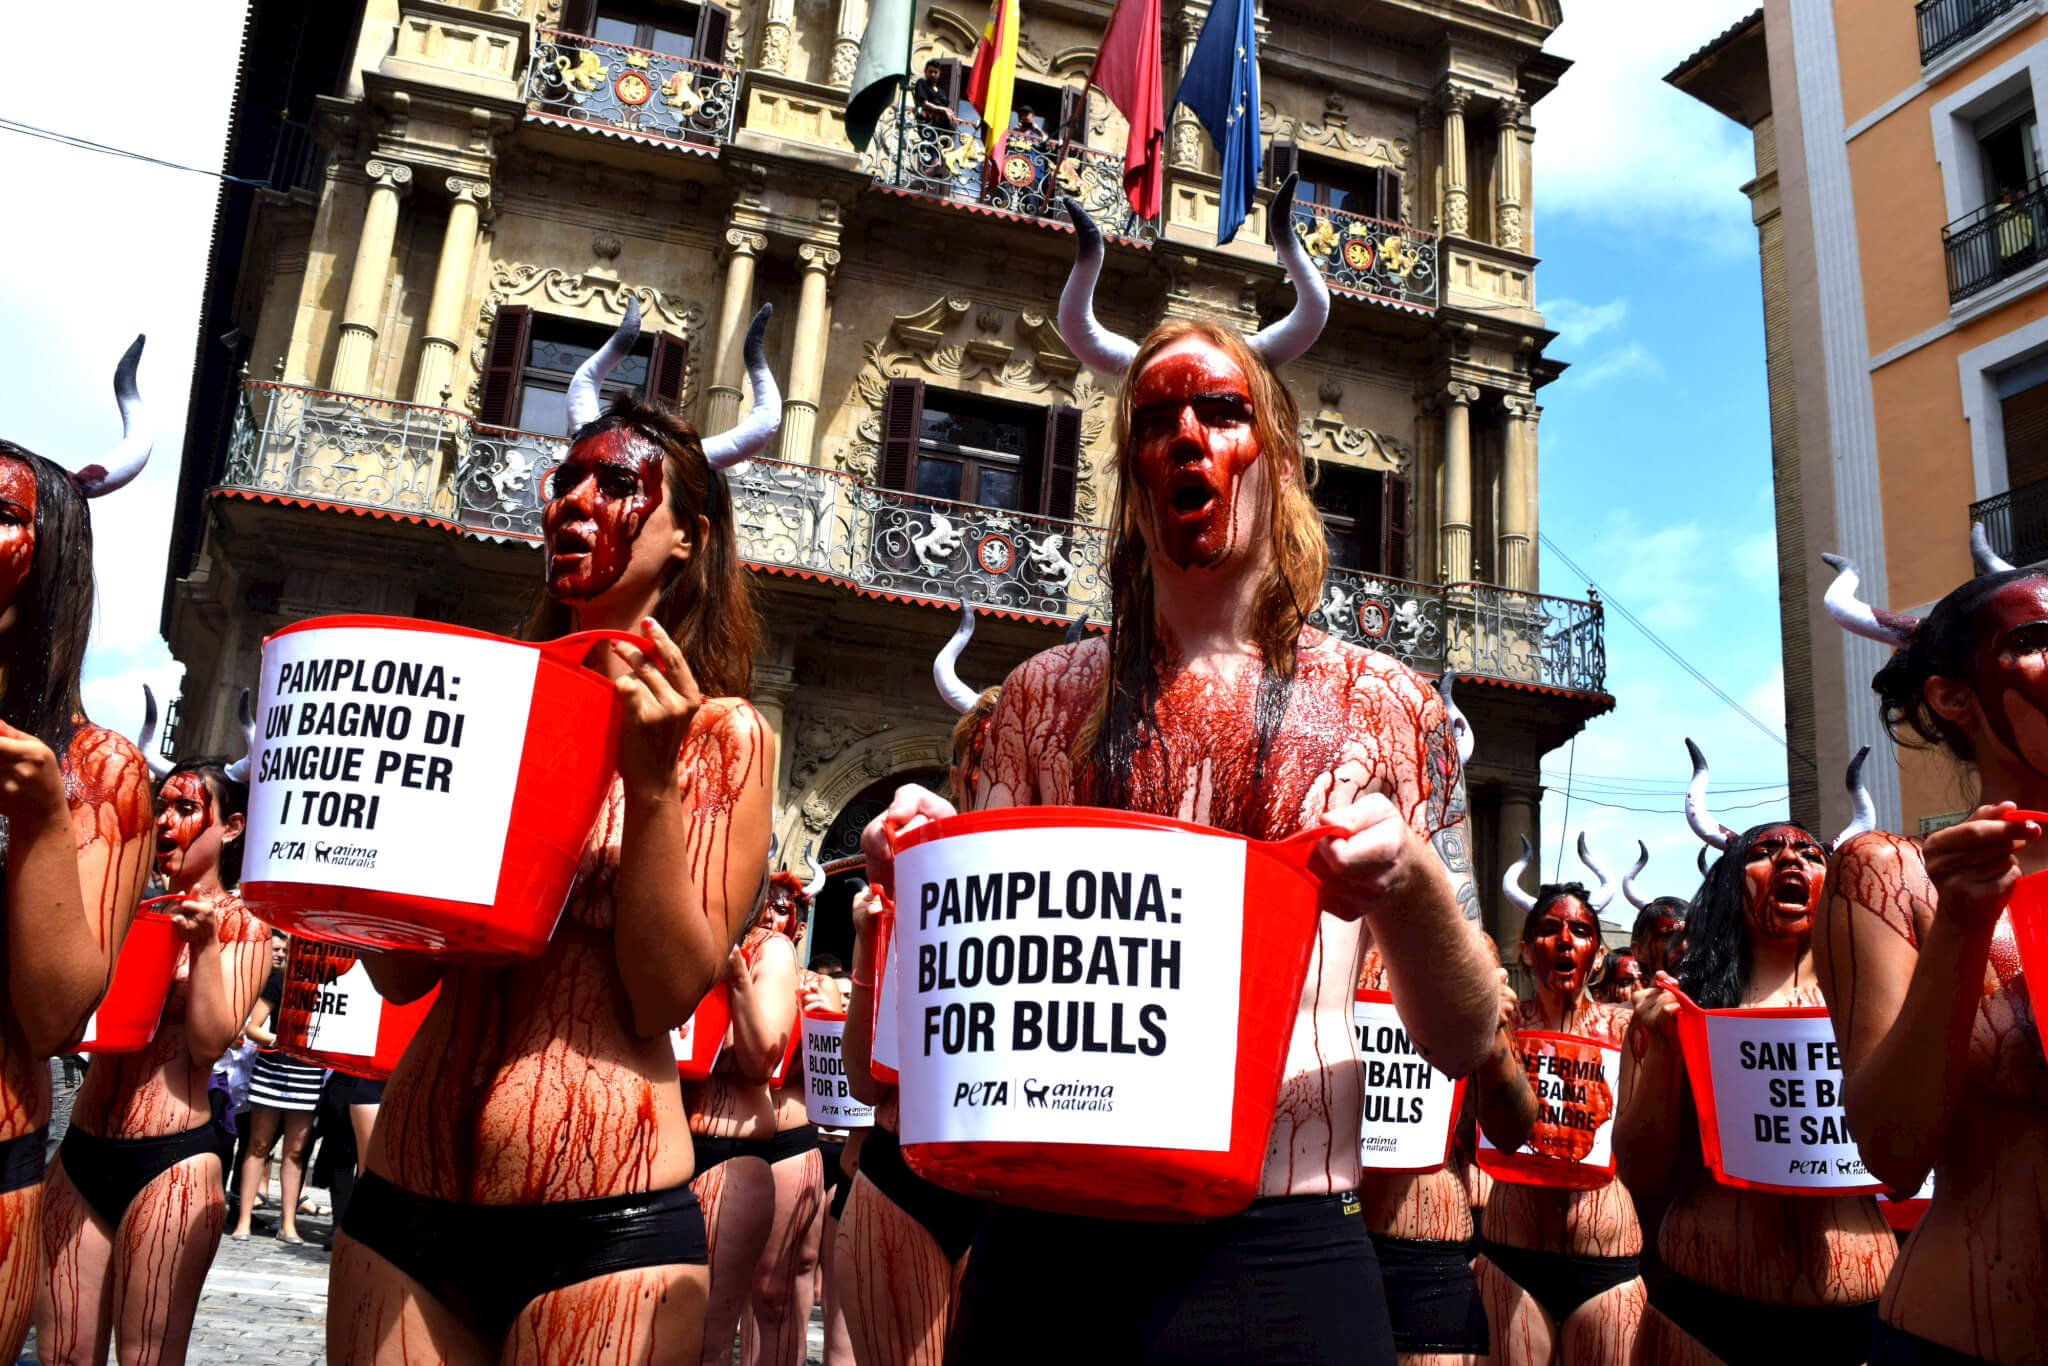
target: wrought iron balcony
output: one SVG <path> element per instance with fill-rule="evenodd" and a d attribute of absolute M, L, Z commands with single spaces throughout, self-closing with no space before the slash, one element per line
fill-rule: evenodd
<path fill-rule="evenodd" d="M 713 148 L 730 140 L 737 112 L 740 75 L 738 68 L 606 42 L 578 34 L 544 28 L 538 31 L 526 83 L 528 118 L 609 135 L 700 150 Z"/>
<path fill-rule="evenodd" d="M 1943 232 L 1951 304 L 1958 303 L 2027 268 L 2048 257 L 2048 176 L 2034 180 L 2024 191 L 2016 191 L 1945 226 Z"/>
<path fill-rule="evenodd" d="M 1438 236 L 1434 232 L 1314 204 L 1298 202 L 1293 206 L 1292 227 L 1332 288 L 1419 311 L 1434 312 L 1438 304 Z"/>
<path fill-rule="evenodd" d="M 1918 28 L 1921 62 L 1925 65 L 1988 27 L 1998 18 L 2023 4 L 2026 0 L 1919 0 L 1914 9 Z"/>
<path fill-rule="evenodd" d="M 1605 692 L 1603 620 L 1599 603 L 1556 598 L 1479 583 L 1430 585 L 1334 567 L 1325 581 L 1322 598 L 1309 620 L 1339 638 L 1393 655 L 1418 670 L 1432 674 L 1453 672 L 1590 694 Z"/>
<path fill-rule="evenodd" d="M 455 411 L 269 382 L 245 383 L 231 435 L 223 484 L 252 492 L 432 518 L 453 519 L 456 505 L 447 478 L 467 438 L 469 418 Z"/>
<path fill-rule="evenodd" d="M 926 196 L 1064 225 L 1068 221 L 1060 197 L 1074 197 L 1106 233 L 1144 242 L 1156 237 L 1157 223 L 1138 218 L 1125 195 L 1123 157 L 1116 153 L 1049 140 L 1022 142 L 1013 136 L 1000 168 L 991 175 L 984 143 L 974 125 L 917 116 L 907 93 L 881 120 L 863 161 L 878 183 Z"/>
<path fill-rule="evenodd" d="M 2029 565 L 2048 559 L 2048 478 L 2013 488 L 1973 504 L 1970 510 L 1971 521 L 1983 524 L 1991 546 L 2002 557 L 2016 564 Z"/>

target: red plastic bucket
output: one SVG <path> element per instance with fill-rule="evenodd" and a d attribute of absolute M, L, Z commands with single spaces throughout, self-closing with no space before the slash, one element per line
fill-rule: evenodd
<path fill-rule="evenodd" d="M 372 1080 L 388 1079 L 438 995 L 438 985 L 417 1000 L 402 1006 L 389 1004 L 377 991 L 355 951 L 350 946 L 325 943 L 295 935 L 289 946 L 282 999 L 276 1028 L 277 1050 L 300 1060 Z"/>
<path fill-rule="evenodd" d="M 878 942 L 884 950 L 875 971 L 875 982 L 872 994 L 874 1014 L 870 1051 L 870 1074 L 877 1083 L 887 1086 L 898 1085 L 898 1039 L 895 1024 L 897 1010 L 896 981 L 892 972 L 897 956 L 894 904 L 884 893 L 881 907 L 876 914 Z"/>
<path fill-rule="evenodd" d="M 432 622 L 392 617 L 337 615 L 285 627 L 264 642 L 242 897 L 254 914 L 295 933 L 375 949 L 410 949 L 448 959 L 511 961 L 538 956 L 552 935 L 614 773 L 622 705 L 611 680 L 581 663 L 599 639 L 639 640 L 619 632 L 587 631 L 537 645 Z"/>
<path fill-rule="evenodd" d="M 117 1053 L 142 1049 L 153 1039 L 183 955 L 183 945 L 167 910 L 188 898 L 183 894 L 171 894 L 142 901 L 118 952 L 107 991 L 87 1023 L 84 1036 L 72 1051 Z"/>
<path fill-rule="evenodd" d="M 917 826 L 897 838 L 894 880 L 900 1133 L 908 1163 L 929 1181 L 981 1198 L 1052 1211 L 1149 1220 L 1202 1220 L 1244 1209 L 1257 1192 L 1291 1033 L 1317 932 L 1321 883 L 1307 868 L 1323 828 L 1270 844 L 1178 820 L 1091 808 L 1030 807 L 971 813 Z"/>
<path fill-rule="evenodd" d="M 872 1125 L 873 1108 L 853 1098 L 847 1079 L 842 1050 L 845 1012 L 806 1008 L 799 1022 L 804 1054 L 803 1070 L 807 1119 L 814 1125 L 837 1130 Z"/>
<path fill-rule="evenodd" d="M 1595 1189 L 1612 1181 L 1615 1161 L 1611 1141 L 1620 1095 L 1620 1048 L 1618 1044 L 1556 1032 L 1523 1029 L 1516 1032 L 1516 1046 L 1539 1101 L 1540 1116 L 1524 1146 L 1511 1153 L 1494 1148 L 1481 1127 L 1476 1152 L 1477 1165 L 1497 1178 L 1514 1183 L 1565 1189 Z"/>
<path fill-rule="evenodd" d="M 1426 1062 L 1412 1044 L 1386 990 L 1360 989 L 1355 994 L 1354 1027 L 1359 1047 L 1364 1086 L 1361 1127 L 1361 1165 L 1367 1171 L 1415 1173 L 1439 1170 L 1448 1161 L 1465 1084 L 1464 1078 L 1453 1081 Z"/>
<path fill-rule="evenodd" d="M 2048 872 L 2038 872 L 2021 878 L 2016 885 L 2009 903 L 2006 918 L 2017 952 L 2021 974 L 2034 1019 L 2038 1047 L 2043 1047 L 2040 1032 L 2048 1023 Z M 2019 812 L 2014 819 L 2036 819 L 2048 826 L 2048 814 Z M 1992 961 L 1997 966 L 1997 946 L 1994 942 Z"/>
<path fill-rule="evenodd" d="M 703 1081 L 711 1076 L 727 1033 L 730 1016 L 729 988 L 721 981 L 706 994 L 689 1020 L 671 1032 L 679 1075 L 683 1081 Z"/>

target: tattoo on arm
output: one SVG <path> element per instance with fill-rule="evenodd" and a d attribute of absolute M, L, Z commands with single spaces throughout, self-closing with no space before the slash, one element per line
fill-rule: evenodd
<path fill-rule="evenodd" d="M 1444 866 L 1451 875 L 1459 911 L 1465 920 L 1477 922 L 1480 912 L 1476 887 L 1473 882 L 1471 862 L 1465 846 L 1463 821 L 1439 831 L 1430 841 Z"/>

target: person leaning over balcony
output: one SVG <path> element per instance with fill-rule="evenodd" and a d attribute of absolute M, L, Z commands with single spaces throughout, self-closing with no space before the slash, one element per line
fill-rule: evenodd
<path fill-rule="evenodd" d="M 143 341 L 139 337 L 121 360 L 114 380 L 125 432 L 114 453 L 74 474 L 12 442 L 0 441 L 0 817 L 5 817 L 5 986 L 0 1001 L 0 1361 L 16 1358 L 30 1322 L 43 1255 L 40 1234 L 50 1082 L 47 1059 L 79 1042 L 104 992 L 151 865 L 154 842 L 148 769 L 140 752 L 128 739 L 92 723 L 83 712 L 80 681 L 94 603 L 93 536 L 86 500 L 117 490 L 139 474 L 149 455 L 151 437 L 134 381 Z"/>
<path fill-rule="evenodd" d="M 1843 1055 L 1845 1117 L 1869 1171 L 1896 1192 L 1915 1192 L 1932 1170 L 1934 1195 L 1885 1284 L 1871 1366 L 1952 1366 L 2039 1361 L 2048 1335 L 2048 1222 L 2042 1218 L 2041 1173 L 2048 1165 L 2048 1069 L 2008 910 L 2020 877 L 2048 870 L 2048 844 L 2033 813 L 2048 808 L 2048 575 L 2012 568 L 1990 553 L 1979 532 L 1972 537 L 1979 573 L 1942 599 L 1923 621 L 1861 603 L 1854 564 L 1830 555 L 1839 576 L 1826 594 L 1827 608 L 1846 629 L 1891 646 L 1894 652 L 1873 681 L 1885 727 L 1898 743 L 1945 752 L 1976 784 L 1976 807 L 1968 819 L 1916 841 L 1876 830 L 1850 841 L 1835 855 L 1815 936 L 1815 963 Z"/>
<path fill-rule="evenodd" d="M 1091 368 L 1126 377 L 1117 413 L 1117 497 L 1107 558 L 1114 605 L 1108 636 L 1037 654 L 1010 675 L 990 723 L 974 808 L 1077 803 L 1175 816 L 1265 840 L 1334 824 L 1314 855 L 1324 883 L 1317 946 L 1292 1029 L 1257 1199 L 1246 1211 L 1196 1225 L 1090 1218 L 993 1205 L 975 1238 L 962 1283 L 951 1360 L 1037 1363 L 1075 1357 L 1152 1362 L 1392 1363 L 1395 1350 L 1372 1245 L 1356 1198 L 1363 1092 L 1351 1006 L 1366 950 L 1379 949 L 1395 1004 L 1421 1056 L 1456 1077 L 1488 1057 L 1498 1013 L 1497 966 L 1486 961 L 1431 839 L 1447 829 L 1458 764 L 1444 707 L 1431 687 L 1398 661 L 1335 640 L 1304 624 L 1326 571 L 1327 546 L 1304 485 L 1296 406 L 1276 371 L 1312 346 L 1328 313 L 1328 292 L 1292 233 L 1279 232 L 1279 248 L 1299 296 L 1292 314 L 1252 338 L 1217 320 L 1168 320 L 1139 343 L 1109 333 L 1093 320 L 1092 290 L 1102 262 L 1102 238 L 1078 203 L 1066 200 L 1081 253 L 1058 312 L 1061 337 Z M 893 873 L 887 829 L 955 813 L 937 794 L 909 785 L 862 834 L 872 880 L 887 886 Z M 1286 223 L 1292 178 L 1278 195 L 1271 218 Z"/>
<path fill-rule="evenodd" d="M 956 132 L 959 119 L 957 111 L 948 101 L 948 91 L 940 63 L 931 60 L 924 67 L 923 76 L 912 86 L 912 102 L 917 133 L 915 144 L 922 174 L 936 175 L 943 166 L 943 138 Z"/>
<path fill-rule="evenodd" d="M 595 646 L 589 661 L 612 675 L 624 709 L 618 766 L 552 942 L 538 959 L 507 966 L 446 965 L 399 953 L 365 960 L 373 984 L 393 1004 L 416 1000 L 438 981 L 440 992 L 387 1085 L 361 1175 L 333 1250 L 327 1353 L 335 1366 L 439 1362 L 690 1362 L 698 1357 L 709 1285 L 703 1218 L 691 1188 L 693 1149 L 668 1032 L 690 1018 L 752 914 L 765 876 L 775 759 L 774 735 L 744 698 L 759 630 L 738 556 L 731 493 L 721 469 L 760 453 L 779 426 L 780 398 L 763 356 L 764 307 L 745 337 L 754 406 L 734 431 L 707 441 L 668 406 L 625 395 L 600 412 L 597 388 L 638 334 L 638 308 L 629 295 L 626 322 L 578 372 L 568 395 L 573 437 L 544 509 L 545 587 L 527 627 L 533 639 L 556 638 L 573 627 L 636 631 L 652 644 Z"/>

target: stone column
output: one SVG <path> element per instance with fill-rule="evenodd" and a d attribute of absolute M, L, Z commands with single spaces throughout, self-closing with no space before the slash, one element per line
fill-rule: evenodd
<path fill-rule="evenodd" d="M 815 447 L 815 430 L 830 327 L 829 280 L 840 259 L 839 250 L 816 243 L 806 243 L 797 248 L 802 275 L 782 430 L 781 460 L 792 463 L 812 463 L 819 459 Z"/>
<path fill-rule="evenodd" d="M 1522 191 L 1519 161 L 1520 145 L 1520 125 L 1527 112 L 1527 105 L 1511 100 L 1502 103 L 1498 109 L 1495 199 L 1496 203 L 1495 245 L 1512 250 L 1520 250 L 1523 244 Z"/>
<path fill-rule="evenodd" d="M 1445 389 L 1444 430 L 1441 458 L 1442 466 L 1440 580 L 1446 584 L 1467 580 L 1472 575 L 1472 471 L 1470 429 L 1470 405 L 1480 397 L 1476 386 L 1454 382 Z"/>
<path fill-rule="evenodd" d="M 757 64 L 758 71 L 776 75 L 787 75 L 794 24 L 794 0 L 767 0 L 763 14 L 763 28 Z M 722 55 L 707 60 L 722 60 Z"/>
<path fill-rule="evenodd" d="M 414 403 L 445 407 L 445 392 L 452 378 L 454 360 L 477 239 L 481 206 L 489 197 L 488 183 L 450 176 L 446 182 L 452 201 L 431 297 L 413 394 Z"/>
<path fill-rule="evenodd" d="M 840 0 L 838 11 L 833 53 L 828 81 L 832 87 L 843 90 L 850 88 L 868 11 L 866 0 Z"/>
<path fill-rule="evenodd" d="M 414 171 L 407 165 L 372 159 L 364 165 L 371 184 L 346 298 L 329 383 L 333 390 L 358 394 L 367 385 L 382 313 L 398 219 L 399 198 L 411 185 Z"/>
<path fill-rule="evenodd" d="M 1174 168 L 1198 170 L 1201 165 L 1202 130 L 1199 121 L 1185 106 L 1177 104 L 1169 111 L 1169 162 Z M 1182 9 L 1176 21 L 1175 37 L 1179 43 L 1179 72 L 1184 73 L 1193 53 L 1208 7 L 1189 5 Z"/>
<path fill-rule="evenodd" d="M 1535 405 L 1533 399 L 1525 396 L 1504 397 L 1504 457 L 1502 466 L 1501 519 L 1497 559 L 1501 586 L 1525 590 L 1533 588 L 1533 536 L 1529 524 L 1531 471 L 1529 426 Z"/>
<path fill-rule="evenodd" d="M 715 435 L 732 427 L 738 420 L 742 398 L 742 340 L 753 309 L 752 296 L 757 256 L 767 248 L 766 234 L 730 227 L 724 237 L 729 250 L 725 288 L 714 339 L 714 351 L 703 431 Z"/>
<path fill-rule="evenodd" d="M 1449 235 L 1466 236 L 1469 230 L 1469 193 L 1467 187 L 1467 155 L 1465 138 L 1464 111 L 1469 100 L 1469 93 L 1461 87 L 1447 86 L 1440 97 L 1443 119 L 1444 232 Z"/>
<path fill-rule="evenodd" d="M 789 796 L 785 791 L 790 765 L 790 747 L 787 742 L 786 713 L 796 691 L 792 670 L 787 664 L 770 664 L 756 669 L 748 699 L 760 714 L 775 738 L 777 761 L 776 783 L 771 802 L 778 811 L 784 808 Z M 793 866 L 801 867 L 801 860 L 795 860 Z M 781 643 L 770 641 L 771 649 Z"/>
<path fill-rule="evenodd" d="M 1501 788 L 1495 864 L 1504 874 L 1522 855 L 1522 840 L 1526 838 L 1537 853 L 1524 877 L 1523 888 L 1531 893 L 1542 882 L 1539 815 L 1540 793 L 1512 786 Z M 1521 930 L 1521 916 L 1497 886 L 1480 888 L 1483 924 L 1502 950 L 1505 963 L 1513 964 Z"/>

